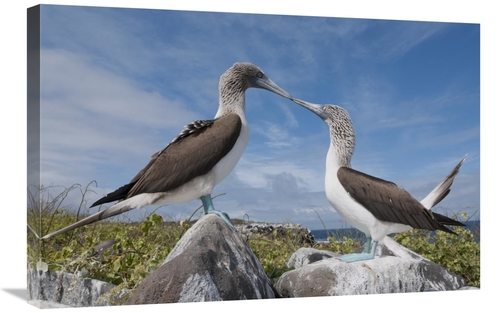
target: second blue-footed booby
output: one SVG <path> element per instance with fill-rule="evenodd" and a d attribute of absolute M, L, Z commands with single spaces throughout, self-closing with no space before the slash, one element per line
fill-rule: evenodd
<path fill-rule="evenodd" d="M 120 214 L 136 208 L 140 208 L 145 206 L 176 202 L 187 202 L 200 197 L 203 204 L 205 214 L 212 213 L 216 214 L 223 218 L 229 225 L 233 226 L 227 214 L 215 210 L 212 201 L 211 194 L 215 186 L 225 179 L 234 168 L 242 155 L 248 143 L 250 134 L 245 113 L 245 91 L 252 87 L 265 89 L 289 99 L 292 97 L 268 78 L 260 68 L 250 63 L 236 63 L 221 75 L 219 85 L 219 108 L 213 120 L 199 120 L 187 125 L 181 133 L 166 147 L 152 156 L 148 164 L 127 184 L 110 193 L 94 203 L 91 207 L 106 203 L 115 201 L 119 202 L 101 212 L 96 213 L 60 230 L 53 232 L 42 237 L 44 239 L 72 230 L 78 227 Z"/>
<path fill-rule="evenodd" d="M 348 112 L 344 109 L 335 105 L 320 105 L 311 103 L 298 99 L 291 99 L 296 103 L 318 115 L 329 127 L 331 141 L 326 159 L 325 191 L 328 201 L 343 219 L 366 235 L 366 241 L 363 253 L 344 254 L 339 260 L 350 262 L 374 259 L 378 242 L 389 234 L 403 232 L 415 228 L 431 230 L 440 230 L 450 233 L 454 232 L 444 225 L 466 226 L 464 224 L 440 214 L 432 212 L 430 209 L 442 200 L 450 192 L 450 188 L 466 156 L 456 166 L 420 203 L 406 191 L 393 183 L 361 172 L 351 168 L 351 158 L 353 154 L 355 145 L 355 131 Z"/>

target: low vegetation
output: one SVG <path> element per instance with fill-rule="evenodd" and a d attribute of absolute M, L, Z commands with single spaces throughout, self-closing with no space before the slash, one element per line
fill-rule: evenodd
<path fill-rule="evenodd" d="M 161 264 L 183 234 L 189 227 L 189 223 L 181 223 L 170 221 L 165 221 L 160 215 L 153 213 L 146 216 L 142 222 L 133 223 L 113 220 L 94 223 L 44 240 L 38 240 L 37 236 L 41 236 L 71 224 L 77 220 L 85 217 L 78 207 L 78 217 L 67 209 L 61 208 L 61 203 L 70 191 L 80 190 L 83 199 L 88 191 L 88 186 L 85 188 L 75 185 L 53 197 L 37 199 L 28 210 L 28 225 L 34 230 L 28 232 L 27 254 L 29 267 L 45 270 L 58 270 L 73 273 L 80 272 L 89 277 L 118 285 L 125 288 L 133 288 L 146 276 Z M 111 245 L 104 251 L 96 251 L 95 246 L 112 239 Z M 51 188 L 42 189 L 42 195 L 47 195 Z"/>
<path fill-rule="evenodd" d="M 480 287 L 480 245 L 477 240 L 479 237 L 479 229 L 475 228 L 471 230 L 461 227 L 452 226 L 451 229 L 457 234 L 455 235 L 440 231 L 436 232 L 432 232 L 416 229 L 406 232 L 397 234 L 394 238 L 397 242 L 415 252 L 447 269 L 447 270 L 464 278 L 469 286 Z M 462 217 L 467 219 L 467 215 L 463 214 Z"/>
<path fill-rule="evenodd" d="M 152 212 L 140 222 L 133 223 L 114 220 L 98 222 L 46 240 L 38 240 L 36 236 L 41 236 L 66 226 L 84 217 L 81 208 L 86 207 L 85 198 L 90 186 L 83 187 L 75 185 L 51 196 L 51 188 L 41 188 L 31 195 L 28 211 L 28 231 L 27 259 L 28 267 L 44 270 L 59 270 L 72 273 L 80 272 L 86 276 L 115 284 L 120 287 L 132 289 L 153 270 L 161 265 L 169 253 L 191 224 L 187 221 L 174 221 Z M 469 285 L 479 287 L 479 245 L 476 241 L 477 236 L 470 231 L 459 227 L 455 227 L 456 236 L 441 232 L 433 233 L 419 230 L 398 234 L 395 240 L 436 263 L 465 278 Z M 289 269 L 286 264 L 292 254 L 300 247 L 311 247 L 311 244 L 301 238 L 302 234 L 290 230 L 286 234 L 276 232 L 266 236 L 257 234 L 250 235 L 246 240 L 259 259 L 268 276 L 274 281 Z M 342 253 L 349 253 L 360 247 L 362 242 L 357 238 L 338 237 L 334 233 L 327 243 L 315 243 L 312 247 Z M 63 202 L 70 192 L 80 192 L 82 200 L 77 208 L 68 209 L 61 206 Z M 106 241 L 110 243 L 108 250 L 96 251 L 95 247 Z"/>

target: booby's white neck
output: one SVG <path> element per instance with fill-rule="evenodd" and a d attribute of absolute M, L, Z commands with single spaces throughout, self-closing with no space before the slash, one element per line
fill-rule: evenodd
<path fill-rule="evenodd" d="M 224 98 L 220 97 L 219 102 L 220 103 L 218 109 L 214 118 L 217 118 L 225 115 L 230 113 L 234 113 L 238 115 L 246 125 L 245 103 L 245 95 L 244 93 L 240 95 L 239 95 L 233 99 L 230 106 L 226 104 L 227 99 L 222 99 Z"/>

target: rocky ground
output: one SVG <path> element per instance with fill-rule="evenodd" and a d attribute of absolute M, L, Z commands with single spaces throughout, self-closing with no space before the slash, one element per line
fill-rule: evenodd
<path fill-rule="evenodd" d="M 403 247 L 387 237 L 378 245 L 377 256 L 374 260 L 350 263 L 340 262 L 336 253 L 309 248 L 301 248 L 289 259 L 288 266 L 295 269 L 284 273 L 272 286 L 257 258 L 243 238 L 253 233 L 280 232 L 294 227 L 301 229 L 297 225 L 257 223 L 240 226 L 236 232 L 215 215 L 206 215 L 188 230 L 168 256 L 163 265 L 147 276 L 134 291 L 125 290 L 115 291 L 114 285 L 73 274 L 59 272 L 28 270 L 28 303 L 40 308 L 52 308 L 157 303 L 279 298 L 415 292 L 471 289 L 462 278 L 451 273 L 438 265 Z M 302 229 L 305 240 L 315 240 L 306 229 Z"/>

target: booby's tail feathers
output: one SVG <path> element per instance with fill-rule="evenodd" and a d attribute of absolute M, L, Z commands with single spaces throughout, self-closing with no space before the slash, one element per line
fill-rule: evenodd
<path fill-rule="evenodd" d="M 422 205 L 429 210 L 445 198 L 449 194 L 451 186 L 454 180 L 467 156 L 466 154 L 462 159 L 448 175 L 421 201 Z M 455 234 L 452 230 L 448 229 L 445 225 L 456 226 L 467 226 L 460 222 L 446 216 L 433 212 L 432 214 L 435 219 L 439 225 L 439 229 L 449 233 Z"/>
<path fill-rule="evenodd" d="M 430 209 L 440 202 L 447 196 L 450 191 L 451 186 L 454 180 L 467 156 L 466 154 L 463 158 L 447 176 L 427 195 L 424 199 L 420 201 L 425 208 Z"/>
<path fill-rule="evenodd" d="M 458 226 L 466 226 L 466 225 L 458 221 L 443 215 L 436 213 L 433 212 L 433 215 L 437 222 L 443 225 Z"/>
<path fill-rule="evenodd" d="M 82 226 L 86 225 L 117 215 L 121 214 L 130 210 L 134 208 L 125 202 L 120 202 L 105 210 L 94 214 L 87 217 L 73 224 L 44 236 L 40 239 L 47 239 L 56 235 L 62 234 L 75 229 Z"/>

